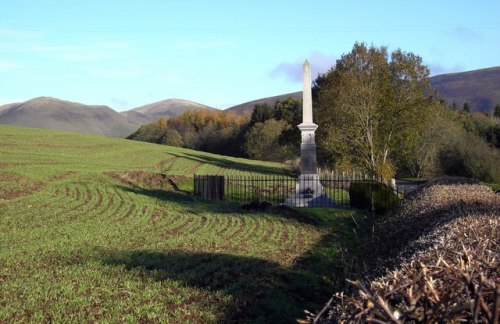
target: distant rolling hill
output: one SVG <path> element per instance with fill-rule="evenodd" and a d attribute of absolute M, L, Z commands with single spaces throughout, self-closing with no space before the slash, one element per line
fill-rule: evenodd
<path fill-rule="evenodd" d="M 38 97 L 25 102 L 5 105 L 0 107 L 0 124 L 15 125 L 20 126 L 78 132 L 92 134 L 105 135 L 115 137 L 126 137 L 136 130 L 139 126 L 130 122 L 123 116 L 106 106 L 91 106 L 48 97 Z"/>
<path fill-rule="evenodd" d="M 438 75 L 430 78 L 431 84 L 450 105 L 455 102 L 460 110 L 464 103 L 469 102 L 471 106 L 471 111 L 479 111 L 491 113 L 495 105 L 500 103 L 500 67 L 492 67 L 494 68 L 483 69 L 457 73 Z M 272 106 L 276 101 L 290 98 L 302 100 L 302 91 L 282 95 L 255 100 L 234 106 L 226 109 L 225 111 L 232 112 L 238 114 L 251 113 L 255 105 L 266 103 Z"/>
<path fill-rule="evenodd" d="M 20 103 L 14 103 L 0 106 L 0 124 L 69 131 L 118 137 L 125 137 L 136 131 L 139 126 L 150 122 L 161 117 L 168 118 L 179 115 L 186 111 L 196 109 L 205 109 L 214 110 L 214 108 L 195 102 L 179 99 L 169 99 L 142 106 L 131 110 L 119 113 L 106 106 L 91 106 L 48 97 L 41 97 Z M 500 103 L 500 67 L 434 76 L 430 80 L 432 84 L 449 104 L 456 103 L 459 109 L 463 107 L 464 102 L 469 102 L 472 111 L 492 112 L 495 105 Z M 278 100 L 282 101 L 291 98 L 302 101 L 302 91 L 295 92 L 256 100 L 240 104 L 229 108 L 223 111 L 241 115 L 247 113 L 251 113 L 256 104 L 265 104 L 274 105 Z"/>
<path fill-rule="evenodd" d="M 465 102 L 469 102 L 472 111 L 492 112 L 496 104 L 500 104 L 500 67 L 490 68 L 435 76 L 430 79 L 433 86 L 438 90 L 441 95 L 449 104 L 456 103 L 460 110 Z"/>
<path fill-rule="evenodd" d="M 225 109 L 225 111 L 241 115 L 252 112 L 255 105 L 260 104 L 267 104 L 272 106 L 278 101 L 283 101 L 289 98 L 295 99 L 301 101 L 302 99 L 302 91 L 298 91 L 300 92 L 295 92 L 276 96 L 264 98 L 248 102 L 241 104 Z"/>
<path fill-rule="evenodd" d="M 170 118 L 181 114 L 188 110 L 201 109 L 216 110 L 213 108 L 205 105 L 190 101 L 181 99 L 168 99 L 165 100 L 142 106 L 120 113 L 124 116 L 131 122 L 140 125 L 148 123 L 161 117 Z"/>

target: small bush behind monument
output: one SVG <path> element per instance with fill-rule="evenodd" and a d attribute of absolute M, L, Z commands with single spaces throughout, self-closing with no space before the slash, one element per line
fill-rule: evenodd
<path fill-rule="evenodd" d="M 349 190 L 350 204 L 351 207 L 359 209 L 374 211 L 378 214 L 382 214 L 391 208 L 399 199 L 392 189 L 381 183 L 373 181 L 360 181 L 351 183 Z"/>

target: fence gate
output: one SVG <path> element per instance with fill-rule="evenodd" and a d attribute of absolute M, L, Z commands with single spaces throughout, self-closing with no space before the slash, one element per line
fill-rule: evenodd
<path fill-rule="evenodd" d="M 195 195 L 207 200 L 224 200 L 224 176 L 199 175 L 194 175 L 194 191 Z"/>

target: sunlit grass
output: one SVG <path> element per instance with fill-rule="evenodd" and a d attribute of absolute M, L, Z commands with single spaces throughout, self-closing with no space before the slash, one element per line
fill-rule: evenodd
<path fill-rule="evenodd" d="M 194 151 L 103 137 L 0 126 L 0 322 L 88 322 L 92 321 L 113 322 L 206 322 L 239 321 L 288 322 L 303 316 L 303 309 L 318 310 L 328 298 L 334 287 L 341 280 L 342 262 L 339 241 L 345 242 L 355 251 L 357 236 L 353 219 L 362 224 L 365 216 L 352 211 L 327 209 L 311 211 L 276 208 L 265 212 L 246 212 L 232 202 L 208 203 L 170 188 L 168 184 L 156 185 L 131 180 L 127 182 L 110 176 L 110 172 L 138 171 L 186 176 L 201 172 L 226 174 L 283 173 L 282 165 L 225 157 Z"/>

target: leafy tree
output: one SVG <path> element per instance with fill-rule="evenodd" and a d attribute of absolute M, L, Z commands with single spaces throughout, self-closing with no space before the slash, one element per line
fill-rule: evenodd
<path fill-rule="evenodd" d="M 277 101 L 273 108 L 274 114 L 274 118 L 277 120 L 282 120 L 286 122 L 289 126 L 289 127 L 284 128 L 279 138 L 280 145 L 284 145 L 288 146 L 288 149 L 293 156 L 293 151 L 295 151 L 297 155 L 300 150 L 300 144 L 301 138 L 300 131 L 297 126 L 302 122 L 302 104 L 300 101 L 290 98 L 286 99 L 288 100 L 282 101 Z"/>
<path fill-rule="evenodd" d="M 283 130 L 289 126 L 284 120 L 278 121 L 274 119 L 269 119 L 262 123 L 260 122 L 253 125 L 248 131 L 245 136 L 244 148 L 247 155 L 252 159 L 272 161 L 283 162 L 287 158 L 285 155 L 285 150 L 283 146 L 279 145 L 279 138 Z"/>
<path fill-rule="evenodd" d="M 460 130 L 460 126 L 452 121 L 452 111 L 447 108 L 446 104 L 439 102 L 433 102 L 428 105 L 430 105 L 431 109 L 427 109 L 427 113 L 420 116 L 420 122 L 408 125 L 407 136 L 403 136 L 404 142 L 400 143 L 397 156 L 398 170 L 400 174 L 408 174 L 415 178 L 430 177 L 438 174 L 440 170 L 438 156 L 448 138 L 456 136 L 456 133 Z"/>
<path fill-rule="evenodd" d="M 453 176 L 462 176 L 475 178 L 485 182 L 496 183 L 500 183 L 500 165 L 498 162 L 500 159 L 500 154 L 498 150 L 490 147 L 478 136 L 474 134 L 463 131 L 460 133 L 456 133 L 456 137 L 450 137 L 448 142 L 439 153 L 439 160 L 443 173 Z"/>
<path fill-rule="evenodd" d="M 173 117 L 167 122 L 165 118 L 162 118 L 149 124 L 144 125 L 135 133 L 129 137 L 131 139 L 201 150 L 216 153 L 237 156 L 243 156 L 243 151 L 242 146 L 243 138 L 242 131 L 246 129 L 246 125 L 249 120 L 236 115 L 220 111 L 212 111 L 200 109 L 196 110 L 188 111 L 178 116 Z"/>
<path fill-rule="evenodd" d="M 154 143 L 160 143 L 160 139 L 164 134 L 167 129 L 167 123 L 166 118 L 162 117 L 157 120 L 149 124 L 143 125 L 134 133 L 127 138 L 133 140 L 149 142 Z"/>
<path fill-rule="evenodd" d="M 467 113 L 470 113 L 470 104 L 467 102 L 465 102 L 463 106 L 463 111 Z"/>
<path fill-rule="evenodd" d="M 182 136 L 179 132 L 174 129 L 167 129 L 162 137 L 161 136 L 160 142 L 161 144 L 178 147 L 182 147 L 184 143 L 183 144 Z"/>
<path fill-rule="evenodd" d="M 396 168 L 395 162 L 399 160 L 400 145 L 415 136 L 414 125 L 422 122 L 422 118 L 432 109 L 429 96 L 433 92 L 429 80 L 429 72 L 419 56 L 398 50 L 391 53 L 390 59 L 386 48 L 367 47 L 364 43 L 356 43 L 351 52 L 341 57 L 334 68 L 316 79 L 313 90 L 314 96 L 315 118 L 320 126 L 318 130 L 318 148 L 327 152 L 337 168 L 356 168 L 387 178 L 393 176 Z"/>
<path fill-rule="evenodd" d="M 494 108 L 494 114 L 493 112 L 494 117 L 500 118 L 500 104 L 496 104 Z"/>
<path fill-rule="evenodd" d="M 263 123 L 268 120 L 272 118 L 273 118 L 273 108 L 266 103 L 262 104 L 258 104 L 254 106 L 254 109 L 250 119 L 249 127 L 251 127 L 255 124 L 261 122 L 259 123 Z"/>

